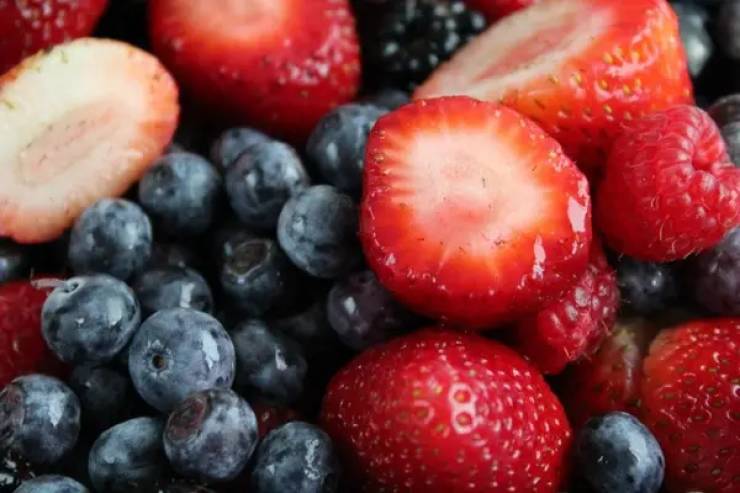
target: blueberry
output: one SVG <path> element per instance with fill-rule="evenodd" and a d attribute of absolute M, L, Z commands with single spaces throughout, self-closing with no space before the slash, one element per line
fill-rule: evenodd
<path fill-rule="evenodd" d="M 179 480 L 168 484 L 158 489 L 156 493 L 215 493 L 213 490 L 197 484 L 193 484 L 185 481 Z"/>
<path fill-rule="evenodd" d="M 0 493 L 13 493 L 23 482 L 36 477 L 35 467 L 25 459 L 11 451 L 0 451 Z M 0 433 L 2 430 L 2 425 L 0 425 Z"/>
<path fill-rule="evenodd" d="M 385 340 L 406 330 L 412 329 L 414 318 L 408 311 L 395 301 L 389 292 L 382 287 L 374 274 L 370 271 L 363 271 L 354 274 L 343 280 L 336 283 L 330 292 L 327 301 L 327 309 L 328 321 L 343 343 L 355 350 L 360 351 Z"/>
<path fill-rule="evenodd" d="M 0 284 L 23 277 L 29 271 L 30 261 L 27 251 L 22 246 L 5 239 L 0 239 Z"/>
<path fill-rule="evenodd" d="M 679 293 L 678 278 L 673 265 L 643 262 L 625 256 L 621 258 L 617 266 L 618 281 L 623 305 L 626 309 L 638 314 L 653 314 L 664 310 L 672 305 L 676 300 Z"/>
<path fill-rule="evenodd" d="M 337 108 L 323 117 L 311 134 L 307 144 L 307 153 L 311 160 L 317 165 L 320 172 L 327 181 L 342 191 L 353 194 L 358 194 L 361 188 L 364 163 L 365 146 L 369 132 L 377 120 L 388 111 L 370 104 L 347 104 Z"/>
<path fill-rule="evenodd" d="M 264 229 L 271 229 L 275 227 L 282 207 L 289 198 L 310 185 L 310 179 L 295 150 L 286 144 L 275 141 L 265 141 L 253 145 L 240 155 L 238 159 L 228 167 L 225 178 L 225 184 L 230 203 L 238 218 L 247 226 Z"/>
<path fill-rule="evenodd" d="M 69 384 L 79 398 L 82 412 L 82 423 L 86 429 L 99 432 L 108 428 L 122 421 L 128 416 L 134 394 L 129 378 L 115 370 L 103 367 L 79 366 L 74 368 L 69 378 Z"/>
<path fill-rule="evenodd" d="M 24 482 L 19 488 L 15 490 L 15 493 L 89 493 L 88 489 L 77 481 L 68 477 L 57 475 L 43 475 Z"/>
<path fill-rule="evenodd" d="M 740 123 L 740 94 L 733 94 L 721 98 L 714 102 L 707 110 L 708 113 L 720 128 L 726 125 L 734 123 Z"/>
<path fill-rule="evenodd" d="M 357 208 L 350 197 L 327 185 L 316 185 L 300 193 L 287 202 L 281 213 L 278 225 L 278 238 L 280 245 L 294 264 L 312 276 L 330 279 L 342 277 L 361 264 L 361 253 L 357 239 L 358 215 Z"/>
<path fill-rule="evenodd" d="M 229 224 L 216 231 L 211 240 L 211 255 L 217 268 L 220 269 L 227 257 L 233 254 L 236 247 L 247 240 L 253 239 L 259 236 L 249 230 L 245 229 L 243 225 L 239 224 Z"/>
<path fill-rule="evenodd" d="M 680 25 L 680 33 L 687 57 L 688 66 L 690 74 L 695 78 L 700 75 L 710 58 L 713 51 L 713 44 L 710 36 L 705 27 L 709 16 L 706 10 L 700 6 L 690 1 L 674 2 L 673 7 L 679 19 Z"/>
<path fill-rule="evenodd" d="M 230 388 L 235 377 L 235 360 L 234 345 L 219 321 L 205 313 L 183 307 L 158 311 L 144 322 L 133 339 L 129 352 L 129 371 L 135 388 L 146 402 L 162 412 L 169 412 L 190 393 L 211 388 Z"/>
<path fill-rule="evenodd" d="M 583 477 L 597 493 L 657 493 L 660 489 L 664 474 L 664 457 L 658 442 L 646 427 L 630 414 L 619 412 L 614 412 L 600 417 L 594 418 L 587 422 L 578 435 L 575 444 L 575 458 L 578 470 Z"/>
<path fill-rule="evenodd" d="M 294 315 L 280 318 L 273 321 L 271 325 L 276 329 L 282 332 L 301 343 L 302 346 L 323 346 L 337 339 L 336 334 L 332 329 L 328 321 L 327 312 L 327 302 L 323 299 L 314 303 L 305 310 Z"/>
<path fill-rule="evenodd" d="M 295 293 L 296 279 L 299 274 L 274 240 L 252 238 L 230 245 L 229 253 L 224 258 L 220 273 L 220 283 L 224 293 L 241 311 L 251 316 L 260 316 L 274 308 L 289 302 Z"/>
<path fill-rule="evenodd" d="M 107 275 L 98 275 L 74 277 L 62 282 L 49 296 L 43 305 L 42 314 L 42 329 L 44 338 L 53 352 L 63 361 L 76 364 L 85 363 L 100 363 L 112 360 L 127 344 L 139 326 L 141 314 L 139 304 L 133 292 L 125 283 Z"/>
<path fill-rule="evenodd" d="M 88 459 L 88 466 L 90 478 L 96 491 L 110 493 L 127 493 L 147 491 L 167 472 L 167 461 L 163 451 L 162 437 L 164 423 L 160 418 L 140 417 L 123 422 L 103 432 L 94 443 Z"/>
<path fill-rule="evenodd" d="M 394 110 L 410 102 L 409 94 L 399 89 L 387 88 L 380 91 L 364 99 L 363 102 L 367 104 L 371 104 L 388 110 Z"/>
<path fill-rule="evenodd" d="M 294 341 L 271 329 L 264 322 L 257 320 L 247 320 L 238 326 L 231 334 L 236 352 L 237 364 L 236 387 L 249 391 L 255 391 L 260 395 L 283 404 L 288 404 L 297 400 L 302 392 L 307 369 L 307 363 L 299 345 Z"/>
<path fill-rule="evenodd" d="M 691 269 L 695 299 L 704 307 L 714 313 L 722 315 L 733 316 L 740 315 L 740 228 L 731 231 L 716 247 L 702 253 L 692 261 Z"/>
<path fill-rule="evenodd" d="M 211 161 L 224 170 L 228 169 L 236 160 L 241 154 L 257 143 L 270 142 L 271 140 L 268 136 L 256 130 L 248 128 L 234 128 L 224 131 L 212 145 L 210 153 Z"/>
<path fill-rule="evenodd" d="M 740 60 L 740 0 L 725 0 L 720 7 L 718 15 L 716 17 L 716 27 L 715 38 L 720 49 L 724 52 L 726 56 L 733 60 Z"/>
<path fill-rule="evenodd" d="M 325 432 L 314 426 L 303 422 L 290 422 L 270 432 L 258 447 L 250 484 L 252 493 L 333 493 L 338 491 L 340 474 L 339 463 L 331 440 Z"/>
<path fill-rule="evenodd" d="M 164 446 L 166 454 L 175 471 L 184 476 L 196 478 L 208 482 L 222 482 L 234 479 L 245 467 L 256 446 L 258 437 L 256 416 L 249 405 L 235 393 L 228 389 L 211 389 L 192 394 L 175 408 L 168 418 L 164 434 Z"/>
<path fill-rule="evenodd" d="M 148 266 L 151 267 L 162 267 L 166 266 L 183 267 L 195 267 L 199 264 L 198 259 L 195 253 L 183 244 L 173 243 L 154 243 L 152 250 L 152 254 Z"/>
<path fill-rule="evenodd" d="M 736 167 L 740 167 L 740 119 L 737 122 L 724 125 L 720 129 L 722 137 L 725 142 L 730 159 L 734 163 Z"/>
<path fill-rule="evenodd" d="M 125 281 L 141 270 L 147 263 L 151 254 L 152 236 L 152 227 L 148 217 L 137 204 L 121 199 L 103 199 L 86 209 L 75 223 L 72 229 L 69 242 L 68 259 L 71 266 L 76 273 L 106 273 Z"/>
<path fill-rule="evenodd" d="M 53 464 L 74 447 L 80 431 L 80 403 L 73 391 L 58 379 L 40 374 L 31 374 L 16 378 L 0 392 L 0 450 L 10 449 L 34 463 Z"/>
<path fill-rule="evenodd" d="M 190 308 L 205 312 L 211 312 L 213 308 L 213 297 L 207 281 L 197 272 L 188 268 L 171 266 L 148 269 L 138 276 L 133 284 L 133 288 L 139 300 L 143 313 L 148 315 L 158 311 L 170 308 Z"/>
<path fill-rule="evenodd" d="M 140 181 L 138 191 L 139 201 L 158 226 L 168 234 L 181 237 L 187 237 L 203 233 L 211 225 L 221 190 L 221 177 L 211 163 L 196 154 L 182 152 L 168 154 L 159 159 L 148 171 Z"/>

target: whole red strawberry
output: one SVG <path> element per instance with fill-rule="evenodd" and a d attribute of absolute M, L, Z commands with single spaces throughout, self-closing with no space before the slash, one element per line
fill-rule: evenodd
<path fill-rule="evenodd" d="M 567 364 L 595 351 L 614 324 L 619 303 L 619 291 L 614 270 L 610 267 L 599 244 L 592 244 L 589 266 L 581 277 L 559 300 L 536 313 L 519 321 L 514 329 L 515 344 L 518 350 L 532 361 L 544 374 L 555 374 L 561 372 Z"/>
<path fill-rule="evenodd" d="M 711 247 L 720 242 L 728 231 L 740 223 L 740 171 L 730 161 L 721 134 L 709 116 L 699 108 L 688 106 L 678 106 L 632 121 L 615 142 L 597 192 L 595 218 L 607 242 L 618 251 L 644 260 L 663 261 L 677 260 Z"/>
<path fill-rule="evenodd" d="M 323 406 L 322 421 L 358 483 L 354 491 L 395 491 L 408 493 L 495 492 L 555 493 L 566 472 L 566 455 L 571 437 L 570 427 L 560 404 L 537 370 L 512 350 L 498 343 L 476 336 L 439 329 L 427 329 L 392 341 L 363 353 L 335 376 L 329 386 Z"/>
<path fill-rule="evenodd" d="M 57 372 L 62 366 L 49 351 L 41 334 L 41 312 L 43 304 L 52 288 L 47 279 L 38 279 L 30 281 L 18 281 L 0 284 L 0 389 L 18 376 L 28 373 L 39 372 Z"/>
<path fill-rule="evenodd" d="M 468 5 L 484 14 L 489 21 L 494 21 L 506 16 L 518 10 L 520 10 L 533 4 L 539 0 L 465 0 Z"/>
<path fill-rule="evenodd" d="M 625 411 L 638 415 L 642 363 L 656 330 L 652 324 L 642 319 L 617 320 L 612 331 L 606 338 L 596 353 L 577 362 L 566 370 L 558 380 L 559 394 L 574 429 L 579 429 L 589 418 L 615 411 Z"/>
<path fill-rule="evenodd" d="M 641 388 L 643 422 L 648 426 L 660 443 L 666 458 L 666 484 L 670 492 L 700 491 L 710 493 L 737 493 L 740 489 L 740 318 L 694 321 L 663 332 L 654 340 L 644 364 L 644 375 Z"/>
<path fill-rule="evenodd" d="M 353 15 L 347 0 L 259 0 L 218 2 L 211 0 L 151 0 L 149 4 L 151 40 L 154 51 L 173 72 L 183 87 L 208 108 L 236 120 L 296 142 L 305 140 L 320 118 L 333 108 L 352 99 L 358 90 L 360 81 L 360 54 Z"/>
<path fill-rule="evenodd" d="M 91 33 L 107 4 L 107 0 L 10 0 L 0 2 L 0 74 L 11 68 L 24 58 L 50 46 L 75 38 L 86 36 Z"/>

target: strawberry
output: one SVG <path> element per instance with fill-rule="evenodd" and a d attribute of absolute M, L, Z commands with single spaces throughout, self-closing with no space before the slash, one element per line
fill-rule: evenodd
<path fill-rule="evenodd" d="M 68 40 L 90 35 L 107 5 L 107 0 L 16 0 L 14 1 L 0 1 L 0 74 L 11 68 L 24 58 L 41 50 Z"/>
<path fill-rule="evenodd" d="M 740 318 L 728 319 L 698 320 L 664 331 L 654 340 L 643 366 L 644 376 L 641 384 L 642 406 L 642 419 L 657 438 L 666 456 L 666 484 L 670 492 L 697 491 L 719 493 L 736 493 L 740 487 Z"/>
<path fill-rule="evenodd" d="M 121 42 L 83 38 L 54 48 L 27 59 L 0 78 L 0 128 L 6 129 L 0 143 L 0 237 L 9 236 L 21 243 L 43 242 L 57 238 L 85 208 L 100 198 L 122 194 L 137 180 L 171 140 L 178 118 L 177 89 L 171 77 L 151 55 Z"/>
<path fill-rule="evenodd" d="M 691 86 L 675 14 L 666 0 L 549 0 L 515 13 L 495 24 L 457 53 L 450 62 L 441 66 L 415 93 L 416 99 L 444 95 L 461 94 L 505 104 L 532 118 L 561 143 L 567 154 L 590 173 L 603 163 L 614 138 L 624 121 L 677 104 L 693 102 Z"/>
<path fill-rule="evenodd" d="M 154 51 L 174 73 L 183 86 L 199 101 L 218 113 L 223 113 L 233 119 L 295 142 L 305 140 L 320 118 L 333 108 L 352 99 L 358 90 L 360 79 L 359 47 L 352 14 L 347 0 L 263 0 L 214 2 L 210 0 L 151 0 L 150 5 L 150 31 Z"/>
<path fill-rule="evenodd" d="M 47 347 L 41 332 L 41 311 L 44 302 L 53 288 L 54 282 L 49 279 L 36 278 L 30 281 L 16 281 L 0 285 L 0 389 L 18 376 L 29 373 L 46 372 L 57 373 L 62 366 Z"/>
<path fill-rule="evenodd" d="M 614 270 L 610 267 L 599 245 L 595 243 L 592 247 L 589 266 L 580 278 L 559 300 L 539 311 L 517 322 L 514 332 L 517 349 L 534 363 L 543 373 L 552 374 L 561 372 L 567 364 L 594 352 L 613 326 L 619 302 L 619 291 Z"/>
<path fill-rule="evenodd" d="M 735 168 L 728 155 L 720 132 L 707 113 L 693 106 L 678 106 L 631 121 L 615 143 L 598 188 L 596 207 L 596 219 L 607 242 L 618 251 L 643 260 L 664 262 L 682 259 L 694 253 L 713 247 L 734 227 L 740 224 L 740 169 Z"/>
<path fill-rule="evenodd" d="M 484 329 L 538 309 L 555 299 L 581 276 L 587 265 L 591 235 L 588 181 L 562 152 L 559 145 L 532 122 L 505 107 L 464 97 L 449 97 L 414 102 L 379 119 L 367 141 L 361 214 L 361 238 L 368 262 L 386 288 L 415 310 L 453 324 Z"/>
<path fill-rule="evenodd" d="M 337 374 L 330 383 L 322 408 L 321 420 L 348 466 L 350 475 L 361 483 L 353 491 L 393 491 L 433 493 L 509 491 L 535 493 L 556 492 L 566 473 L 566 456 L 571 437 L 570 427 L 560 404 L 538 371 L 516 353 L 503 345 L 480 337 L 446 330 L 427 329 L 394 340 L 363 353 Z"/>
<path fill-rule="evenodd" d="M 642 361 L 647 352 L 649 344 L 656 331 L 653 325 L 645 320 L 636 318 L 617 321 L 612 331 L 606 338 L 596 353 L 579 361 L 565 371 L 559 379 L 560 396 L 574 429 L 579 429 L 589 418 L 615 411 L 625 411 L 634 414 L 638 414 Z"/>
<path fill-rule="evenodd" d="M 517 11 L 530 6 L 538 0 L 464 0 L 468 5 L 484 14 L 489 21 L 494 21 L 511 14 Z"/>

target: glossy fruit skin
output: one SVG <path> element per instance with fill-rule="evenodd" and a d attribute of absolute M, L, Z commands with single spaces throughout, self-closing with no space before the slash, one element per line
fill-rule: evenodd
<path fill-rule="evenodd" d="M 272 142 L 272 139 L 260 131 L 251 128 L 241 127 L 236 127 L 228 129 L 221 133 L 217 139 L 212 143 L 210 151 L 210 160 L 220 169 L 225 172 L 236 160 L 239 156 L 254 145 L 260 143 Z"/>
<path fill-rule="evenodd" d="M 596 195 L 595 218 L 608 244 L 618 251 L 642 260 L 663 262 L 681 259 L 716 245 L 729 230 L 740 223 L 740 172 L 730 163 L 719 131 L 708 115 L 697 107 L 677 106 L 648 116 L 630 123 L 621 136 L 616 140 Z"/>
<path fill-rule="evenodd" d="M 335 375 L 329 386 L 322 408 L 321 422 L 334 441 L 349 470 L 349 477 L 366 485 L 364 491 L 403 491 L 409 493 L 447 493 L 453 491 L 485 492 L 498 491 L 556 492 L 566 473 L 567 452 L 570 442 L 570 427 L 560 404 L 536 369 L 513 351 L 497 343 L 476 336 L 440 329 L 426 329 L 368 350 Z"/>
<path fill-rule="evenodd" d="M 56 475 L 43 475 L 23 482 L 19 488 L 15 490 L 15 493 L 89 493 L 88 489 L 77 481 L 68 477 Z"/>
<path fill-rule="evenodd" d="M 70 375 L 68 382 L 70 387 L 79 398 L 82 416 L 82 426 L 86 431 L 101 432 L 126 419 L 131 411 L 133 401 L 135 394 L 128 376 L 107 367 L 87 365 L 74 368 Z"/>
<path fill-rule="evenodd" d="M 676 266 L 671 264 L 662 263 L 642 262 L 626 256 L 620 256 L 617 265 L 618 282 L 624 309 L 632 313 L 643 315 L 657 314 L 667 309 L 676 302 L 680 291 L 679 278 Z"/>
<path fill-rule="evenodd" d="M 5 239 L 0 239 L 0 284 L 21 278 L 28 270 L 30 262 L 29 254 L 22 246 Z"/>
<path fill-rule="evenodd" d="M 24 58 L 51 46 L 71 39 L 85 36 L 91 33 L 107 5 L 107 0 L 77 0 L 73 2 L 62 0 L 26 0 L 3 2 L 0 6 L 0 64 L 0 74 L 11 68 Z"/>
<path fill-rule="evenodd" d="M 604 163 L 615 138 L 620 133 L 622 123 L 649 113 L 680 104 L 691 104 L 693 100 L 691 81 L 687 70 L 685 54 L 680 42 L 677 18 L 666 0 L 632 0 L 628 2 L 615 2 L 611 0 L 593 0 L 582 3 L 581 12 L 587 16 L 589 9 L 609 11 L 612 18 L 608 28 L 591 41 L 591 46 L 582 54 L 567 60 L 556 70 L 533 79 L 525 85 L 514 85 L 500 94 L 489 94 L 486 90 L 467 83 L 453 87 L 449 83 L 457 76 L 458 60 L 464 60 L 477 43 L 485 44 L 485 33 L 457 53 L 448 64 L 441 66 L 414 94 L 415 99 L 454 94 L 465 94 L 479 99 L 496 101 L 512 108 L 535 121 L 561 144 L 567 155 L 589 174 L 594 174 Z M 546 9 L 552 1 L 539 3 L 505 18 L 502 22 L 519 23 L 527 30 L 528 11 L 540 8 Z M 579 29 L 583 18 L 579 15 L 572 19 Z M 563 4 L 572 0 L 556 0 Z M 496 30 L 497 22 L 489 30 Z"/>
<path fill-rule="evenodd" d="M 41 332 L 41 314 L 43 305 L 53 287 L 56 280 L 50 280 L 50 285 L 40 279 L 28 281 L 17 281 L 0 284 L 0 389 L 18 376 L 29 373 L 40 372 L 56 373 L 61 369 L 61 365 L 46 345 Z"/>
<path fill-rule="evenodd" d="M 716 246 L 712 249 L 704 252 L 692 261 L 690 282 L 693 287 L 694 297 L 701 305 L 713 313 L 726 316 L 740 316 L 740 227 L 732 231 Z"/>
<path fill-rule="evenodd" d="M 619 305 L 619 291 L 617 286 L 615 273 L 608 263 L 599 245 L 592 243 L 590 263 L 583 275 L 559 300 L 533 315 L 520 320 L 514 329 L 517 349 L 527 357 L 545 374 L 555 374 L 561 372 L 566 365 L 582 357 L 587 357 L 593 353 L 612 329 L 616 318 Z"/>
<path fill-rule="evenodd" d="M 672 6 L 678 17 L 681 39 L 685 49 L 687 58 L 687 65 L 690 73 L 693 78 L 699 77 L 706 66 L 714 51 L 714 45 L 706 27 L 709 19 L 709 16 L 705 8 L 690 1 L 680 1 L 678 2 L 673 2 Z"/>
<path fill-rule="evenodd" d="M 529 6 L 539 0 L 464 0 L 468 5 L 484 14 L 488 20 L 492 22 Z"/>
<path fill-rule="evenodd" d="M 737 452 L 740 441 L 737 431 L 740 418 L 740 399 L 738 395 L 738 382 L 740 378 L 740 320 L 735 317 L 692 321 L 662 332 L 653 342 L 643 366 L 644 376 L 641 384 L 642 420 L 654 434 L 663 448 L 666 458 L 666 484 L 668 491 L 710 491 L 720 493 L 731 493 L 737 491 L 740 456 Z"/>
<path fill-rule="evenodd" d="M 213 110 L 226 114 L 238 123 L 245 123 L 292 142 L 304 142 L 320 117 L 333 108 L 352 99 L 359 88 L 360 72 L 359 47 L 352 14 L 347 0 L 280 0 L 287 14 L 279 29 L 243 43 L 220 38 L 208 29 L 199 29 L 201 20 L 190 18 L 178 10 L 189 9 L 178 0 L 155 0 L 149 3 L 150 33 L 154 51 L 172 71 L 187 91 Z M 261 22 L 274 22 L 269 18 Z M 212 5 L 206 0 L 203 5 Z"/>
<path fill-rule="evenodd" d="M 148 269 L 141 273 L 132 284 L 133 288 L 140 303 L 144 316 L 148 316 L 158 311 L 171 308 L 189 308 L 208 313 L 212 312 L 214 305 L 213 295 L 207 282 L 203 276 L 196 271 L 187 267 L 167 266 L 162 266 Z"/>

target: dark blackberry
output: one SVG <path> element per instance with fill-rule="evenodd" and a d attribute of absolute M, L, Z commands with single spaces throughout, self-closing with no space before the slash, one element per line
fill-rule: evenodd
<path fill-rule="evenodd" d="M 441 63 L 451 57 L 457 50 L 486 27 L 485 17 L 479 12 L 469 9 L 462 1 L 418 0 L 404 0 L 397 2 L 384 18 L 378 30 L 376 39 L 367 48 L 371 54 L 371 62 L 376 70 L 394 86 L 411 89 L 425 80 L 430 73 Z"/>

